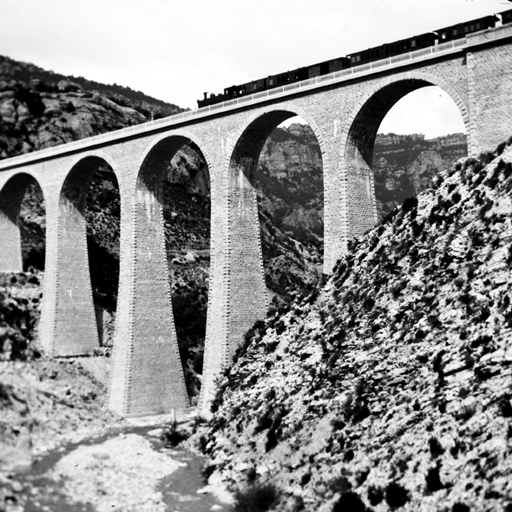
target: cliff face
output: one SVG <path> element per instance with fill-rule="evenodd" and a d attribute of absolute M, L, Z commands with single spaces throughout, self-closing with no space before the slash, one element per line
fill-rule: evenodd
<path fill-rule="evenodd" d="M 261 192 L 261 206 L 271 214 L 275 224 L 297 237 L 302 241 L 312 240 L 321 241 L 323 237 L 323 188 L 322 165 L 318 143 L 310 128 L 300 124 L 292 124 L 287 129 L 277 128 L 266 141 L 261 152 L 255 182 L 256 186 Z"/>
<path fill-rule="evenodd" d="M 259 161 L 261 175 L 257 180 L 263 194 L 262 203 L 271 214 L 276 224 L 289 231 L 300 240 L 306 240 L 313 235 L 319 240 L 323 240 L 323 192 L 322 163 L 319 145 L 311 129 L 306 125 L 294 124 L 286 129 L 276 129 L 265 144 Z M 467 156 L 466 136 L 462 134 L 454 134 L 429 140 L 419 134 L 407 135 L 379 134 L 375 142 L 373 158 L 373 167 L 378 214 L 381 220 L 408 197 L 414 197 L 421 191 L 429 187 L 433 177 L 443 170 L 447 169 L 460 158 Z"/>
<path fill-rule="evenodd" d="M 512 302 L 510 293 L 512 252 L 512 147 L 501 144 L 494 154 L 482 155 L 480 161 L 471 158 L 436 177 L 432 188 L 405 202 L 387 220 L 351 247 L 348 255 L 339 262 L 326 286 L 251 329 L 233 367 L 226 371 L 212 407 L 213 419 L 196 439 L 200 448 L 212 458 L 207 470 L 211 484 L 222 480 L 237 492 L 240 504 L 249 498 L 269 501 L 268 510 L 294 512 L 307 509 L 320 512 L 409 510 L 484 511 L 509 510 L 512 496 L 512 394 L 510 370 L 512 359 Z"/>
<path fill-rule="evenodd" d="M 465 134 L 455 134 L 428 140 L 421 134 L 405 135 L 388 134 L 377 136 L 374 150 L 373 165 L 375 188 L 379 218 L 383 218 L 408 197 L 413 197 L 430 186 L 431 180 L 441 171 L 449 168 L 460 158 L 467 156 L 467 143 Z"/>

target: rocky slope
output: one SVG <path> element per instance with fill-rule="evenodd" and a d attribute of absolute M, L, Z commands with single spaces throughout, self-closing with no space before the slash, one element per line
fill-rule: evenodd
<path fill-rule="evenodd" d="M 432 187 L 397 208 L 389 219 L 352 245 L 348 255 L 340 261 L 326 287 L 254 327 L 246 336 L 246 344 L 233 367 L 227 370 L 220 385 L 209 426 L 195 442 L 212 460 L 206 471 L 212 481 L 223 480 L 238 492 L 239 510 L 311 511 L 448 511 L 455 512 L 511 510 L 512 504 L 512 305 L 510 289 L 512 281 L 512 147 L 501 144 L 495 153 L 464 161 L 439 176 Z M 261 507 L 243 508 L 249 497 Z"/>

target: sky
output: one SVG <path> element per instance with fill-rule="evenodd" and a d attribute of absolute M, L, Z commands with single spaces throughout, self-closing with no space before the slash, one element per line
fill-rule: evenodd
<path fill-rule="evenodd" d="M 512 3 L 505 0 L 144 0 L 0 0 L 0 54 L 64 74 L 79 76 L 105 83 L 117 83 L 186 108 L 197 108 L 196 101 L 206 92 L 221 92 L 225 87 L 323 61 L 375 46 L 512 8 Z M 462 120 L 452 102 L 436 87 L 403 99 L 385 119 L 380 131 L 400 133 L 420 132 L 432 136 L 463 130 Z"/>

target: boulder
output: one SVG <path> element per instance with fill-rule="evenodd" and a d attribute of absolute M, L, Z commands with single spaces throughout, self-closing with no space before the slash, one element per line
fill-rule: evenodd
<path fill-rule="evenodd" d="M 79 92 L 83 91 L 83 88 L 78 84 L 74 82 L 67 80 L 62 80 L 58 82 L 57 87 L 58 91 L 63 92 Z"/>

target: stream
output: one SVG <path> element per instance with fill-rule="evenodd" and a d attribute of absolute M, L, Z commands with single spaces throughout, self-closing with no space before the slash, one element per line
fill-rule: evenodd
<path fill-rule="evenodd" d="M 153 427 L 132 427 L 79 443 L 67 445 L 48 454 L 35 462 L 26 473 L 16 475 L 15 480 L 23 487 L 21 504 L 25 512 L 102 512 L 106 511 L 129 512 L 187 512 L 228 511 L 232 509 L 228 495 L 212 491 L 212 487 L 208 487 L 201 472 L 203 462 L 202 458 L 181 446 L 171 448 L 165 445 L 160 438 L 160 430 Z"/>

